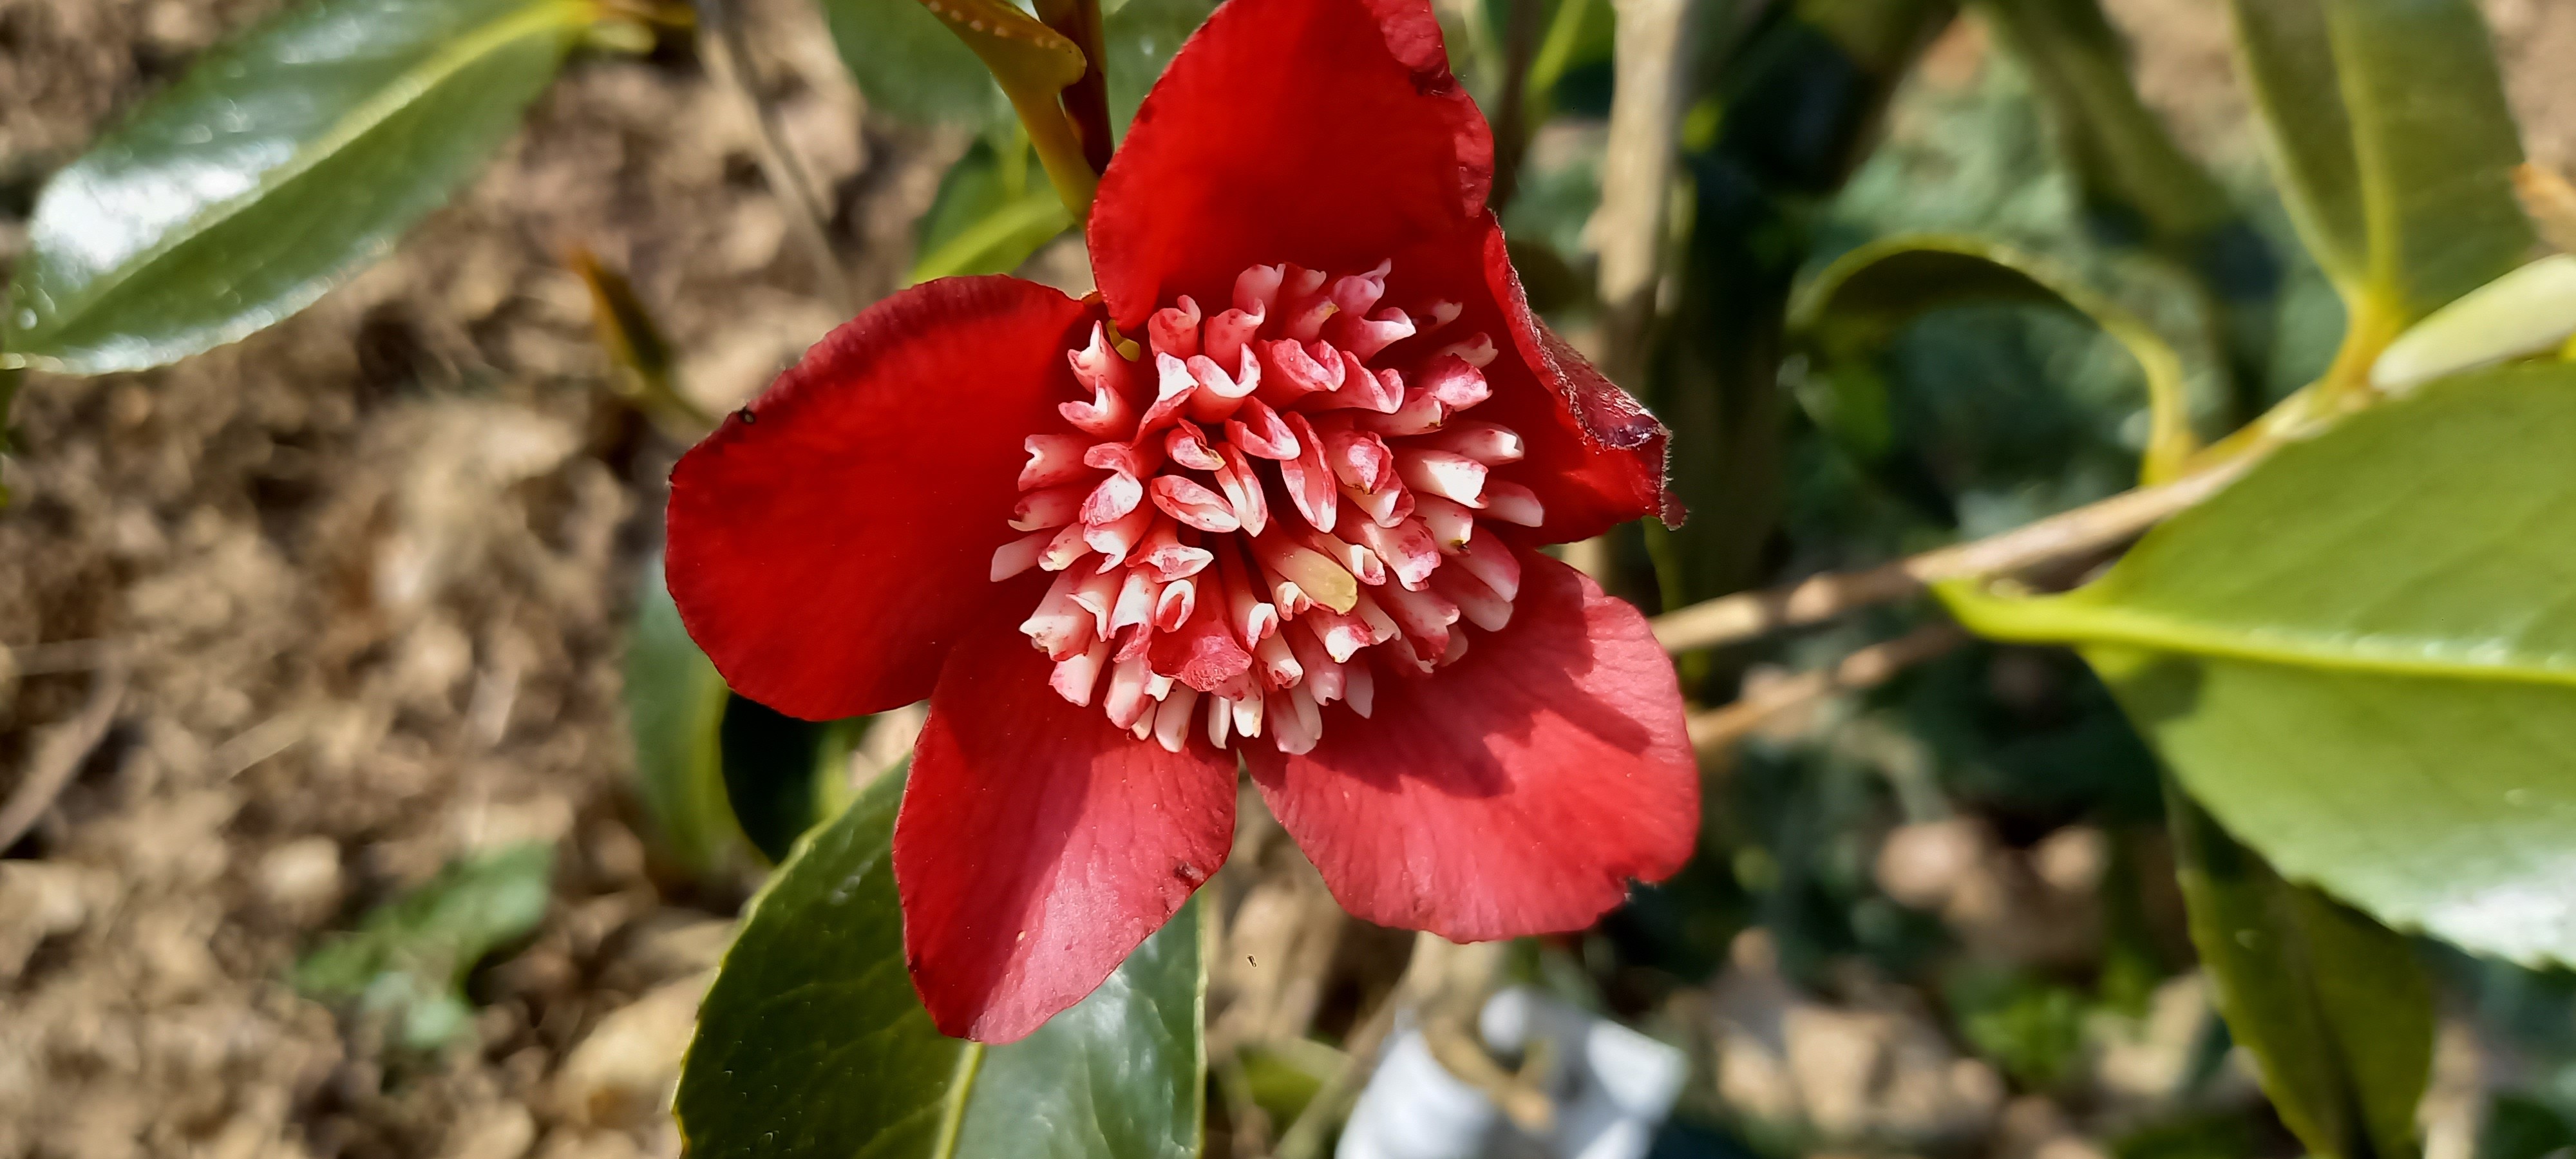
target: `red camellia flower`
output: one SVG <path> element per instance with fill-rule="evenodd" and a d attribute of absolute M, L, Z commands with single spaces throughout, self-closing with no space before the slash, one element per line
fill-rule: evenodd
<path fill-rule="evenodd" d="M 1269 806 L 1356 917 L 1469 941 L 1579 928 L 1686 859 L 1697 829 L 1698 787 L 1675 676 L 1640 614 L 1534 546 L 1586 538 L 1636 516 L 1666 513 L 1663 428 L 1533 317 L 1487 203 L 1493 147 L 1486 123 L 1450 73 L 1432 11 L 1422 0 L 1228 0 L 1178 53 L 1105 173 L 1087 229 L 1099 294 L 1082 300 L 1008 277 L 943 279 L 894 295 L 827 337 L 766 393 L 684 457 L 672 475 L 667 578 L 689 630 L 737 691 L 787 713 L 823 720 L 931 701 L 895 831 L 894 863 L 914 984 L 943 1032 L 990 1041 L 1015 1040 L 1092 990 L 1221 865 L 1231 847 L 1238 754 Z"/>

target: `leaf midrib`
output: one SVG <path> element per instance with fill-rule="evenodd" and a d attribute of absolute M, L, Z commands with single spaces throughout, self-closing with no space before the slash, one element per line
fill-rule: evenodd
<path fill-rule="evenodd" d="M 950 1082 L 944 1096 L 945 1105 L 930 1159 L 954 1159 L 962 1133 L 965 1112 L 972 1095 L 986 1048 L 983 1042 L 968 1041 L 960 1051 Z"/>
<path fill-rule="evenodd" d="M 515 42 L 558 27 L 570 27 L 591 21 L 597 12 L 590 0 L 546 0 L 495 20 L 458 39 L 392 79 L 373 96 L 350 110 L 327 132 L 302 146 L 288 160 L 265 172 L 251 188 L 200 213 L 152 247 L 121 262 L 56 313 L 48 330 L 60 336 L 82 315 L 170 255 L 206 235 L 340 153 L 457 74 Z"/>
<path fill-rule="evenodd" d="M 2511 649 L 2497 662 L 2424 656 L 2419 639 L 2415 648 L 2367 644 L 2348 635 L 2326 639 L 2304 632 L 2260 632 L 2234 626 L 2197 623 L 2168 614 L 2099 605 L 2071 597 L 2007 598 L 1969 592 L 1950 592 L 1950 607 L 1962 624 L 1989 638 L 2026 642 L 2129 645 L 2148 649 L 2320 670 L 2385 676 L 2576 687 L 2576 654 L 2553 660 Z"/>

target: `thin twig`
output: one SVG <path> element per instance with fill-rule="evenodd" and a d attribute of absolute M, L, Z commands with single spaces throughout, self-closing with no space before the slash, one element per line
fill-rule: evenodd
<path fill-rule="evenodd" d="M 0 849 L 13 845 L 40 819 L 106 735 L 123 700 L 128 682 L 128 671 L 121 658 L 112 657 L 98 668 L 87 702 L 74 718 L 48 728 L 33 746 L 32 757 L 19 782 L 0 810 Z"/>
<path fill-rule="evenodd" d="M 1859 649 L 1828 668 L 1802 672 L 1750 693 L 1728 705 L 1691 715 L 1685 722 L 1694 750 L 1705 753 L 1731 746 L 1776 716 L 1832 694 L 1875 687 L 1910 666 L 1942 655 L 1968 641 L 1968 635 L 1954 624 L 1927 624 L 1901 637 Z"/>
<path fill-rule="evenodd" d="M 694 0 L 702 37 L 702 56 L 719 84 L 733 88 L 747 104 L 755 122 L 758 161 L 767 184 L 782 203 L 790 223 L 809 250 L 821 288 L 831 305 L 843 315 L 855 315 L 859 305 L 857 294 L 830 240 L 824 211 L 817 201 L 807 171 L 788 142 L 774 106 L 762 91 L 746 38 L 728 0 Z"/>
<path fill-rule="evenodd" d="M 2133 490 L 1981 540 L 1940 549 L 1867 570 L 1816 576 L 1791 586 L 1722 597 L 1679 609 L 1652 620 L 1657 639 L 1668 652 L 1682 652 L 1752 639 L 1781 628 L 1824 622 L 1860 607 L 1907 598 L 1940 581 L 2005 574 L 2109 548 L 2138 535 L 2152 525 L 2215 494 L 2247 470 L 2256 456 L 2246 455 L 2165 485 Z"/>
<path fill-rule="evenodd" d="M 14 647 L 0 646 L 0 677 L 47 675 L 95 669 L 124 656 L 120 642 L 106 639 L 83 639 Z"/>
<path fill-rule="evenodd" d="M 306 738 L 311 732 L 313 721 L 310 712 L 290 709 L 273 716 L 228 740 L 212 753 L 212 763 L 219 780 L 228 780 L 285 751 Z"/>

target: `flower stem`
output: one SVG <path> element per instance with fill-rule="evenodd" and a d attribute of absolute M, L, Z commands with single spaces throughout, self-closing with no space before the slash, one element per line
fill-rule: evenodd
<path fill-rule="evenodd" d="M 1050 22 L 1042 23 L 1002 0 L 922 0 L 981 60 L 1008 97 L 1060 198 L 1077 222 L 1086 220 L 1108 152 L 1105 82 L 1099 74 L 1100 22 L 1097 0 L 1047 0 Z M 1100 156 L 1096 165 L 1089 150 L 1096 147 Z M 1086 133 L 1096 139 L 1096 146 L 1085 141 Z M 1072 31 L 1053 25 L 1061 19 Z"/>
<path fill-rule="evenodd" d="M 1077 222 L 1086 222 L 1100 177 L 1085 158 L 1082 142 L 1055 95 L 1005 81 L 1004 89 L 1028 133 L 1043 167 L 1064 206 Z"/>
<path fill-rule="evenodd" d="M 1691 714 L 1685 724 L 1695 751 L 1706 753 L 1733 745 L 1772 719 L 1831 694 L 1873 688 L 1915 664 L 1943 655 L 1969 640 L 1968 634 L 1949 622 L 1921 625 L 1906 635 L 1861 648 L 1829 667 L 1798 673 L 1720 707 Z"/>
<path fill-rule="evenodd" d="M 1105 47 L 1100 0 L 1037 0 L 1036 9 L 1041 21 L 1073 41 L 1080 48 L 1086 63 L 1082 76 L 1062 91 L 1061 100 L 1065 118 L 1070 122 L 1080 145 L 1083 160 L 1095 175 L 1106 172 L 1113 150 L 1104 65 Z"/>

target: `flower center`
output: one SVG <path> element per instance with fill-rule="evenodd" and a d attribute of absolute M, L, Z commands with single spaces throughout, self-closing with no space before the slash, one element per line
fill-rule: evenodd
<path fill-rule="evenodd" d="M 1432 302 L 1418 314 L 1379 308 L 1391 264 L 1337 279 L 1290 265 L 1250 267 L 1235 281 L 1232 309 L 1207 319 L 1189 296 L 1151 316 L 1145 348 L 1133 359 L 1096 323 L 1088 345 L 1067 354 L 1090 399 L 1061 405 L 1069 430 L 1030 435 L 1013 528 L 1029 534 L 996 551 L 990 575 L 997 582 L 1036 567 L 1060 574 L 1020 630 L 1055 661 L 1052 689 L 1077 706 L 1099 701 L 1111 722 L 1178 753 L 1199 721 L 1214 746 L 1267 734 L 1282 752 L 1307 753 L 1322 736 L 1322 707 L 1339 700 L 1364 717 L 1371 713 L 1376 665 L 1401 674 L 1428 673 L 1466 654 L 1466 625 L 1493 632 L 1508 624 L 1521 574 L 1509 545 L 1479 524 L 1540 525 L 1544 512 L 1534 492 L 1493 474 L 1524 455 L 1517 432 L 1459 416 L 1489 397 L 1482 370 L 1497 354 L 1485 333 L 1441 346 L 1418 341 L 1458 318 L 1456 303 Z"/>

